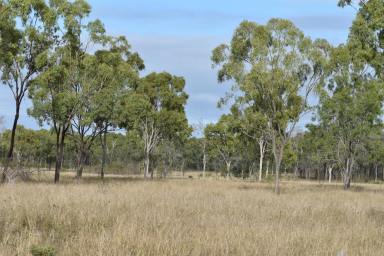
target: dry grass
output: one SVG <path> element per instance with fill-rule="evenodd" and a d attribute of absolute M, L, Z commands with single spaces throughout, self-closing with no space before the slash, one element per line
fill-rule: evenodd
<path fill-rule="evenodd" d="M 336 255 L 341 252 L 351 255 L 384 255 L 384 188 L 379 185 L 365 185 L 348 192 L 342 191 L 339 186 L 328 186 L 315 183 L 284 183 L 282 196 L 274 196 L 270 184 L 206 180 L 195 180 L 149 181 L 111 181 L 104 184 L 92 183 L 56 185 L 36 183 L 8 185 L 0 187 L 0 255 L 28 255 L 32 245 L 51 245 L 55 247 L 59 255 L 228 255 Z"/>

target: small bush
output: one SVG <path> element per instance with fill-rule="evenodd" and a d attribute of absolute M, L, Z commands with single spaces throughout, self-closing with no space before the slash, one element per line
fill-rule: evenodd
<path fill-rule="evenodd" d="M 30 253 L 31 251 L 32 256 L 55 256 L 56 254 L 55 248 L 51 246 L 42 246 L 32 245 Z"/>

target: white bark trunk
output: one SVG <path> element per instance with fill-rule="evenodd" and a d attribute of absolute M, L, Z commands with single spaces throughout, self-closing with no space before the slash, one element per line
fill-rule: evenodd
<path fill-rule="evenodd" d="M 259 177 L 258 179 L 260 183 L 262 180 L 262 175 L 263 161 L 265 150 L 265 143 L 263 139 L 259 140 L 260 157 L 259 160 Z"/>
<path fill-rule="evenodd" d="M 205 179 L 206 173 L 206 154 L 204 151 L 203 158 L 203 176 Z"/>
<path fill-rule="evenodd" d="M 227 162 L 226 163 L 226 172 L 227 170 L 226 178 L 229 179 L 230 175 L 231 161 Z"/>
<path fill-rule="evenodd" d="M 144 178 L 148 178 L 149 176 L 149 168 L 150 160 L 148 155 L 146 155 L 144 165 Z"/>
<path fill-rule="evenodd" d="M 328 183 L 331 183 L 332 181 L 332 173 L 333 167 L 331 167 L 333 166 L 329 167 L 328 172 L 328 177 L 329 175 L 328 179 Z"/>

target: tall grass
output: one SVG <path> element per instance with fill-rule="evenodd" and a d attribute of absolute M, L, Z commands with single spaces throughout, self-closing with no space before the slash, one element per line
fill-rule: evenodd
<path fill-rule="evenodd" d="M 325 186 L 314 183 L 283 183 L 283 193 L 279 196 L 274 195 L 270 184 L 260 184 L 243 182 L 190 180 L 174 180 L 170 181 L 134 181 L 81 184 L 68 184 L 56 186 L 49 184 L 15 184 L 0 187 L 0 255 L 29 255 L 31 246 L 53 246 L 58 255 L 222 255 L 335 255 L 343 253 L 347 255 L 384 255 L 384 189 L 379 185 L 364 185 L 353 191 L 345 192 L 335 186 Z"/>

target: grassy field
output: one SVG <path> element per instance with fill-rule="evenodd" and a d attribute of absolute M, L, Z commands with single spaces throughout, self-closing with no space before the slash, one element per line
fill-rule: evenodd
<path fill-rule="evenodd" d="M 341 189 L 341 185 L 323 185 L 318 183 L 286 182 L 282 184 L 282 196 L 273 195 L 271 184 L 236 181 L 202 180 L 197 179 L 152 181 L 144 181 L 133 179 L 121 179 L 116 177 L 102 184 L 93 177 L 78 184 L 67 178 L 65 184 L 56 186 L 48 183 L 32 183 L 0 186 L 0 255 L 30 255 L 30 249 L 33 245 L 54 247 L 58 255 L 245 255 L 384 255 L 384 187 L 380 185 L 355 185 L 351 191 L 346 192 Z"/>

